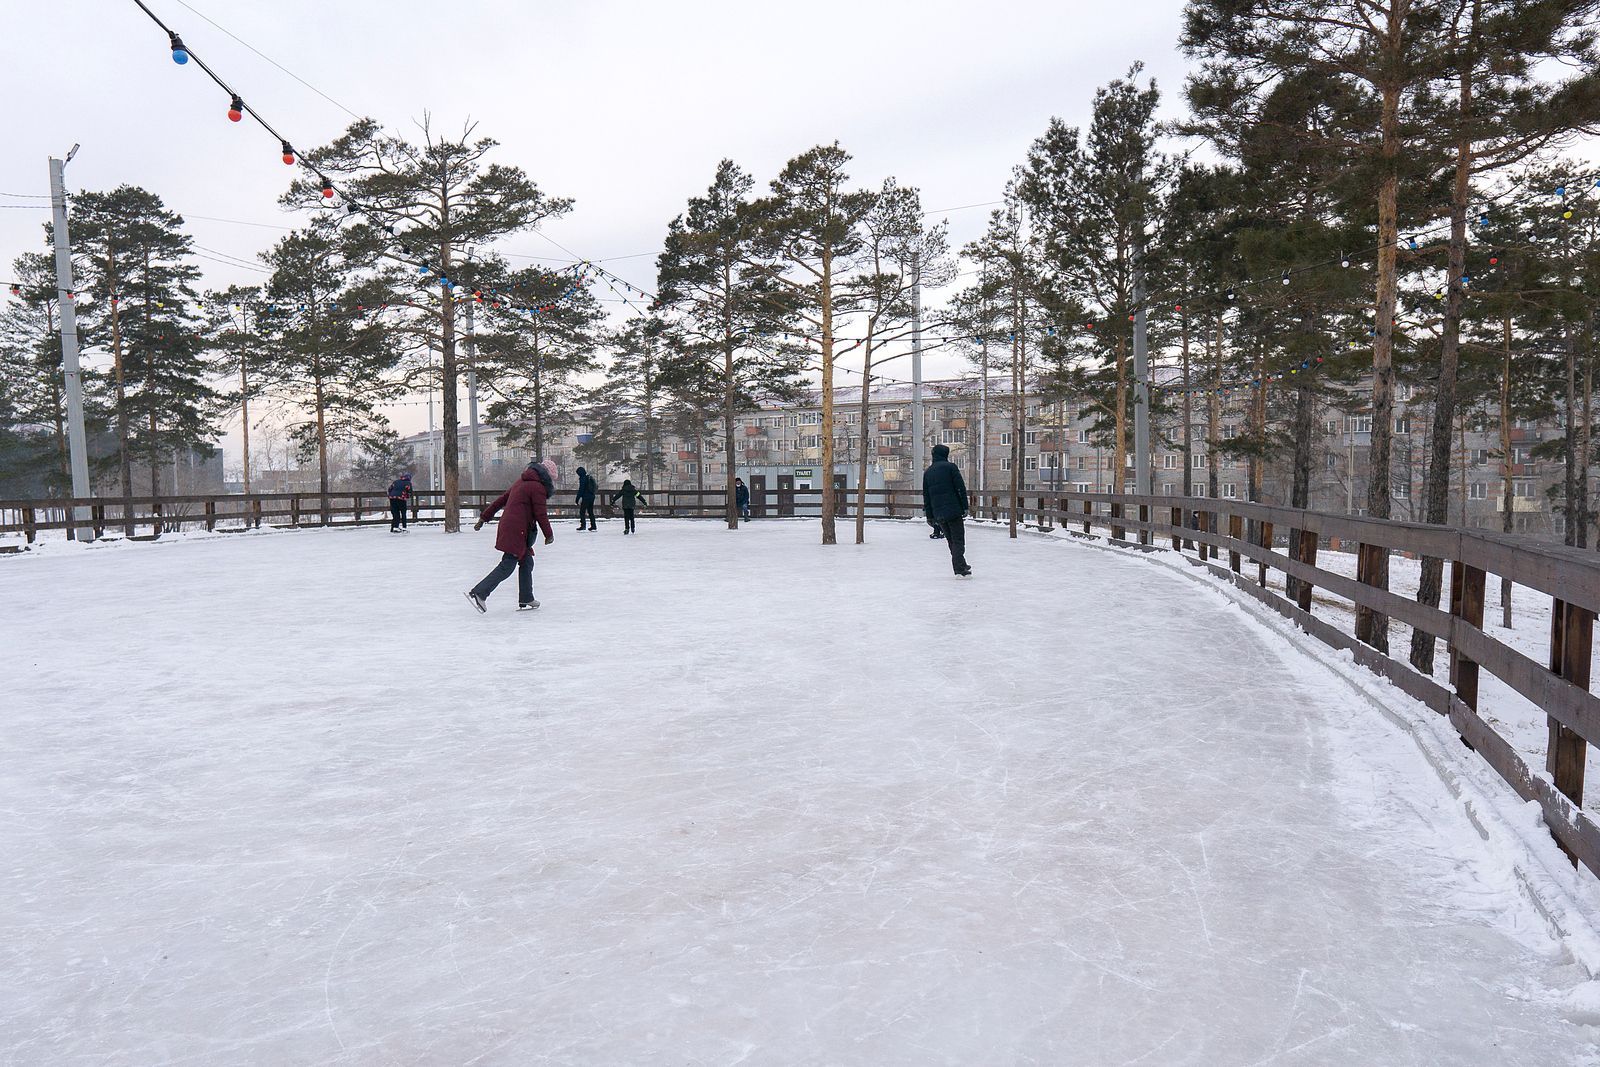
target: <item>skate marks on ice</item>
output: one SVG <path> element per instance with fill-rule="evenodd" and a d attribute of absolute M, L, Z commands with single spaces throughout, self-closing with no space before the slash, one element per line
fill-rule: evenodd
<path fill-rule="evenodd" d="M 0 877 L 0 1061 L 33 1062 L 705 1062 L 1228 1064 L 1582 1062 L 1595 1033 L 1561 1015 L 1562 960 L 1421 762 L 1384 738 L 1382 721 L 1227 617 L 1237 607 L 1139 560 L 974 527 L 968 541 L 978 580 L 953 581 L 944 549 L 915 525 L 873 524 L 868 546 L 818 547 L 814 523 L 642 523 L 639 538 L 602 531 L 539 548 L 534 618 L 497 593 L 478 617 L 459 593 L 493 563 L 492 533 L 332 531 L 4 561 L 0 610 L 21 618 L 0 683 L 16 700 L 0 761 L 8 865 Z M 92 657 L 67 653 L 94 634 Z"/>

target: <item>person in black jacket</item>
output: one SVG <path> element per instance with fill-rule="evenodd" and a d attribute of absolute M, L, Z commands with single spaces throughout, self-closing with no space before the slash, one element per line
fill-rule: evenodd
<path fill-rule="evenodd" d="M 625 479 L 621 489 L 611 495 L 609 502 L 613 507 L 621 499 L 624 519 L 624 534 L 636 532 L 635 519 L 635 509 L 637 504 L 649 506 L 643 495 L 634 485 L 630 479 Z"/>
<path fill-rule="evenodd" d="M 575 501 L 579 508 L 579 530 L 596 530 L 595 517 L 595 503 L 597 484 L 594 478 L 581 466 L 576 469 L 579 482 Z"/>
<path fill-rule="evenodd" d="M 924 510 L 928 521 L 942 532 L 950 550 L 953 569 L 956 576 L 970 576 L 972 571 L 964 556 L 965 545 L 963 520 L 969 507 L 968 495 L 959 467 L 949 460 L 949 448 L 941 443 L 933 448 L 933 462 L 925 472 L 923 480 Z"/>
<path fill-rule="evenodd" d="M 743 483 L 742 478 L 735 478 L 735 495 L 736 509 L 740 518 L 748 520 L 751 516 L 750 495 L 748 487 Z"/>
<path fill-rule="evenodd" d="M 391 521 L 390 532 L 399 532 L 407 529 L 407 508 L 413 495 L 412 480 L 409 472 L 403 472 L 388 488 L 388 496 L 391 512 Z"/>

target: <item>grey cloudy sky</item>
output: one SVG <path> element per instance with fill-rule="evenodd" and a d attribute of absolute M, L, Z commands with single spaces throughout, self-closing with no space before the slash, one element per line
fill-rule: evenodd
<path fill-rule="evenodd" d="M 1167 113 L 1178 110 L 1186 63 L 1176 48 L 1182 0 L 960 3 L 949 0 L 819 0 L 782 4 L 712 0 L 436 4 L 405 0 L 145 0 L 212 67 L 299 146 L 314 147 L 339 134 L 351 116 L 205 21 L 207 16 L 353 111 L 405 132 L 426 110 L 447 130 L 469 117 L 501 144 L 496 159 L 522 166 L 547 192 L 576 199 L 575 211 L 546 227 L 549 238 L 590 259 L 650 254 L 686 198 L 705 189 L 720 158 L 732 157 L 764 183 L 789 158 L 813 144 L 837 139 L 854 155 L 857 180 L 871 186 L 890 175 L 921 188 L 926 207 L 942 209 L 996 200 L 1009 173 L 1053 114 L 1082 124 L 1094 90 L 1141 60 L 1165 91 Z M 226 121 L 227 100 L 196 67 L 172 64 L 166 39 L 131 0 L 5 0 L 8 31 L 0 40 L 6 114 L 0 193 L 47 193 L 46 155 L 83 145 L 68 171 L 69 188 L 105 189 L 124 182 L 146 186 L 182 214 L 205 253 L 251 260 L 295 220 L 275 205 L 288 177 L 276 144 L 258 127 Z M 40 246 L 41 202 L 0 196 L 0 259 Z M 504 252 L 561 260 L 566 253 L 537 233 L 505 241 Z M 644 255 L 605 264 L 637 285 L 652 288 L 653 259 Z M 202 259 L 207 286 L 260 278 L 249 271 Z M 984 208 L 948 214 L 957 244 L 981 230 Z M 416 429 L 415 419 L 396 412 L 402 430 Z M 68 47 L 51 43 L 64 28 Z"/>

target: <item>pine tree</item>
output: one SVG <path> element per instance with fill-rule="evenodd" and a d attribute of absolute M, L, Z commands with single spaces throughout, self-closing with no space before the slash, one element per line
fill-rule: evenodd
<path fill-rule="evenodd" d="M 58 294 L 54 263 L 48 255 L 30 252 L 15 259 L 11 273 L 20 291 L 0 309 L 0 481 L 5 487 L 0 494 L 18 497 L 70 495 L 71 485 L 64 374 L 60 343 Z M 103 405 L 97 402 L 97 376 L 85 373 L 85 422 L 91 445 L 103 420 Z"/>
<path fill-rule="evenodd" d="M 1186 52 L 1204 61 L 1190 82 L 1190 100 L 1198 106 L 1228 111 L 1237 99 L 1267 93 L 1281 80 L 1314 73 L 1340 81 L 1349 96 L 1360 98 L 1362 112 L 1372 117 L 1371 126 L 1349 146 L 1356 151 L 1355 166 L 1369 182 L 1377 217 L 1372 419 L 1368 512 L 1383 519 L 1391 515 L 1391 467 L 1395 374 L 1393 357 L 1399 290 L 1400 187 L 1404 170 L 1426 166 L 1437 118 L 1430 91 L 1447 67 L 1444 39 L 1445 0 L 1286 0 L 1270 5 L 1229 0 L 1189 0 L 1182 43 Z M 1388 652 L 1387 617 L 1360 607 L 1357 618 L 1357 636 L 1381 651 Z M 1362 581 L 1387 589 L 1388 557 L 1380 552 L 1364 561 Z"/>
<path fill-rule="evenodd" d="M 496 141 L 476 136 L 476 124 L 466 124 L 458 137 L 437 136 L 425 118 L 420 144 L 384 134 L 372 120 L 359 120 L 332 144 L 305 155 L 306 161 L 321 172 L 338 179 L 362 213 L 349 232 L 349 259 L 360 263 L 383 259 L 404 274 L 420 259 L 426 271 L 425 283 L 406 299 L 424 315 L 442 355 L 442 406 L 444 454 L 445 531 L 460 532 L 458 352 L 457 309 L 451 283 L 466 250 L 531 228 L 570 209 L 570 201 L 547 197 L 520 168 L 487 162 Z M 287 203 L 304 206 L 325 204 L 318 183 L 299 180 L 284 197 Z"/>
<path fill-rule="evenodd" d="M 111 349 L 121 488 L 125 498 L 132 494 L 132 459 L 137 454 L 147 463 L 151 497 L 159 494 L 162 460 L 186 449 L 211 453 L 219 402 L 212 387 L 205 342 L 196 317 L 198 270 L 192 262 L 192 239 L 182 231 L 183 218 L 166 209 L 159 196 L 126 184 L 108 193 L 84 192 L 74 197 L 70 227 L 81 261 L 80 280 L 97 298 L 80 306 L 80 322 Z"/>
<path fill-rule="evenodd" d="M 654 475 L 665 468 L 660 449 L 662 390 L 657 349 L 663 328 L 661 320 L 653 318 L 633 318 L 611 336 L 613 353 L 603 382 L 587 394 L 584 401 L 592 434 L 590 441 L 578 448 L 578 456 L 613 470 L 625 470 L 641 479 L 647 493 L 654 489 Z"/>
<path fill-rule="evenodd" d="M 824 545 L 836 544 L 836 494 L 834 489 L 835 365 L 839 344 L 838 327 L 852 310 L 848 280 L 857 268 L 863 244 L 860 223 L 873 204 L 873 193 L 848 189 L 850 155 L 836 143 L 816 146 L 789 161 L 771 184 L 771 195 L 751 205 L 750 211 L 760 224 L 760 238 L 750 261 L 757 279 L 787 291 L 796 315 L 815 330 L 820 352 L 822 473 L 821 540 Z"/>
<path fill-rule="evenodd" d="M 859 308 L 862 336 L 852 347 L 860 349 L 863 361 L 859 407 L 859 449 L 854 542 L 864 544 L 869 450 L 872 428 L 870 401 L 875 360 L 882 345 L 908 336 L 913 328 L 914 290 L 918 287 L 939 287 L 953 279 L 955 272 L 944 223 L 926 227 L 918 189 L 900 186 L 892 177 L 883 183 L 861 223 L 863 247 L 862 273 L 852 281 L 854 306 Z M 926 442 L 915 441 L 912 450 L 914 471 L 926 465 Z"/>
<path fill-rule="evenodd" d="M 1112 420 L 1113 492 L 1123 492 L 1129 443 L 1128 376 L 1137 272 L 1148 269 L 1149 230 L 1159 221 L 1157 190 L 1173 166 L 1155 151 L 1155 111 L 1161 99 L 1153 79 L 1141 88 L 1138 81 L 1143 66 L 1135 64 L 1125 76 L 1096 91 L 1091 122 L 1087 135 L 1055 118 L 1030 149 L 1027 162 L 1019 171 L 1018 192 L 1039 232 L 1042 288 L 1051 290 L 1054 304 L 1080 303 L 1088 307 L 1096 322 L 1095 339 L 1110 354 L 1109 374 L 1085 375 L 1086 384 L 1093 381 Z"/>
<path fill-rule="evenodd" d="M 240 413 L 241 439 L 241 480 L 244 493 L 251 493 L 251 474 L 250 437 L 251 431 L 250 402 L 260 394 L 260 383 L 257 379 L 265 351 L 262 318 L 266 303 L 258 286 L 235 286 L 207 294 L 205 303 L 212 310 L 207 335 L 215 366 L 225 374 L 225 379 L 235 381 L 238 386 L 221 394 L 221 400 L 230 407 L 237 403 Z"/>
<path fill-rule="evenodd" d="M 760 223 L 749 207 L 754 181 L 732 161 L 724 159 L 704 196 L 690 198 L 686 211 L 671 222 L 658 265 L 658 303 L 674 312 L 690 355 L 706 362 L 720 399 L 725 465 L 725 519 L 730 530 L 739 527 L 734 488 L 737 464 L 735 422 L 739 413 L 753 409 L 763 398 L 792 391 L 804 360 L 782 339 L 792 325 L 787 296 L 766 271 L 749 266 L 760 234 Z"/>
<path fill-rule="evenodd" d="M 373 309 L 381 304 L 382 289 L 362 278 L 343 254 L 344 245 L 327 221 L 320 220 L 281 239 L 264 258 L 273 271 L 265 287 L 266 300 L 276 309 L 263 324 L 269 343 L 256 373 L 263 390 L 307 415 L 290 430 L 302 459 L 316 459 L 325 520 L 331 483 L 329 454 L 331 442 L 368 445 L 381 439 L 389 424 L 378 408 L 387 400 L 397 397 L 402 389 L 393 374 L 401 358 Z"/>
<path fill-rule="evenodd" d="M 490 306 L 480 322 L 477 360 L 480 386 L 491 396 L 487 417 L 506 439 L 530 445 L 536 458 L 546 457 L 546 449 L 578 423 L 584 405 L 584 377 L 599 369 L 598 353 L 603 343 L 603 311 L 587 285 L 576 285 L 572 273 L 531 268 L 508 275 L 498 288 L 512 297 L 497 310 Z"/>

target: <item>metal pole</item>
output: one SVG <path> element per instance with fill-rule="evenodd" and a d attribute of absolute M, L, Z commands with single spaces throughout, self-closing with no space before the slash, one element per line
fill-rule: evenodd
<path fill-rule="evenodd" d="M 1133 353 L 1135 381 L 1134 399 L 1135 457 L 1135 477 L 1136 493 L 1150 496 L 1152 489 L 1149 450 L 1149 375 L 1146 332 L 1145 283 L 1143 264 L 1143 242 L 1141 234 L 1135 250 L 1134 279 L 1135 320 L 1134 324 Z"/>
<path fill-rule="evenodd" d="M 979 465 L 977 482 L 980 498 L 986 490 L 987 458 L 986 454 L 989 375 L 990 364 L 988 350 L 989 317 L 988 312 L 987 259 L 981 264 L 980 291 L 983 300 L 980 321 L 980 369 L 981 375 L 979 409 Z"/>
<path fill-rule="evenodd" d="M 921 325 L 920 274 L 919 253 L 911 253 L 912 284 L 912 423 L 914 472 L 920 472 L 928 463 L 925 451 L 924 424 L 924 413 L 922 393 L 922 358 Z"/>
<path fill-rule="evenodd" d="M 49 164 L 61 342 L 65 387 L 72 495 L 76 498 L 88 498 L 90 493 L 83 409 L 82 384 L 74 301 L 75 285 L 73 280 L 64 179 L 65 160 L 50 157 Z M 69 532 L 74 539 L 93 539 L 86 507 L 72 508 L 74 527 Z M 75 145 L 66 157 L 69 161 L 78 149 Z"/>
<path fill-rule="evenodd" d="M 477 380 L 475 362 L 476 348 L 475 341 L 474 308 L 476 301 L 475 297 L 467 306 L 466 319 L 467 336 L 466 341 L 468 363 L 469 427 L 470 454 L 469 471 L 469 487 L 476 491 L 480 486 L 479 412 Z"/>

